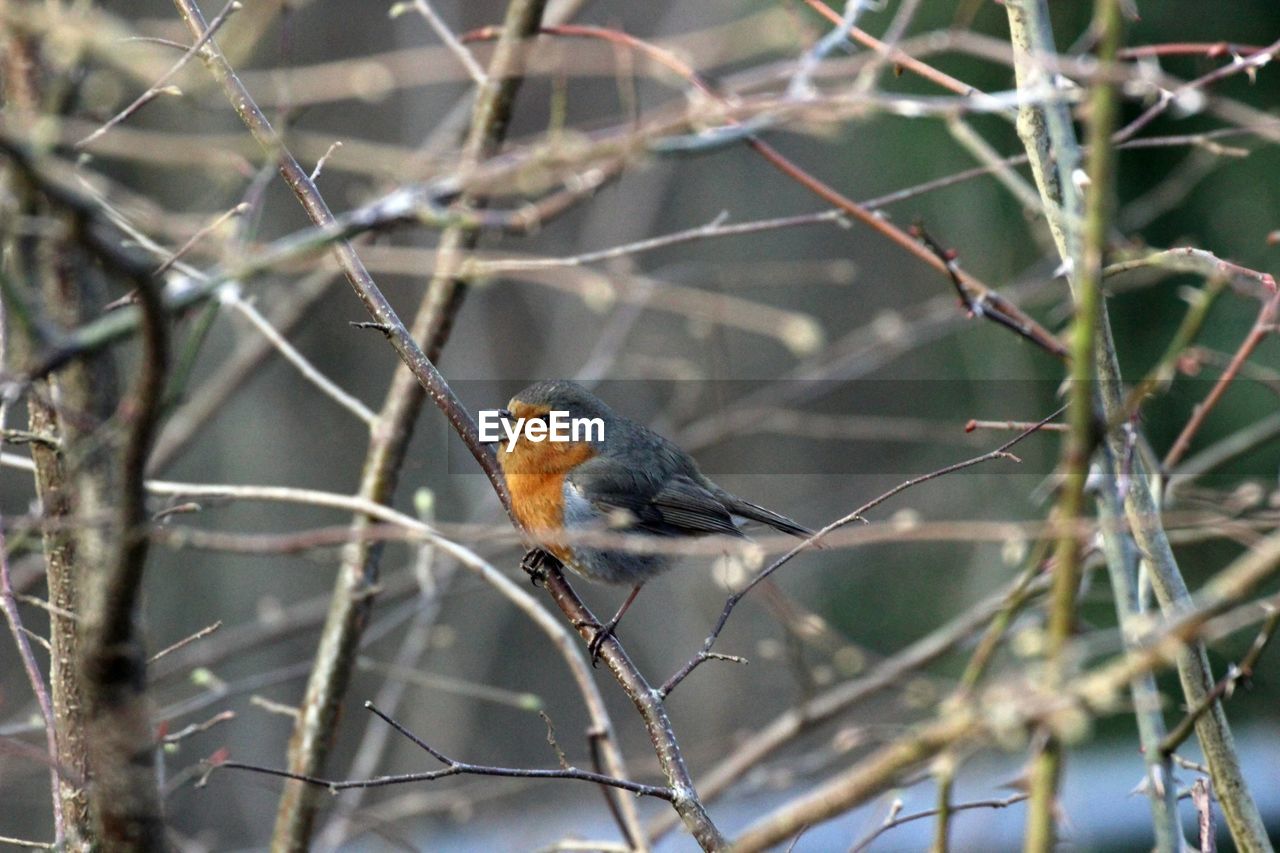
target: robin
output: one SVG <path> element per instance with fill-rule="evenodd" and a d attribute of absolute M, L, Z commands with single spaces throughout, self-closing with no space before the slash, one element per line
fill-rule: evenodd
<path fill-rule="evenodd" d="M 517 394 L 499 414 L 509 441 L 500 444 L 497 453 L 510 495 L 512 512 L 534 539 L 570 569 L 590 580 L 633 585 L 630 593 L 613 618 L 597 631 L 588 645 L 593 662 L 646 581 L 671 566 L 673 555 L 587 547 L 556 541 L 562 531 L 600 530 L 668 537 L 695 537 L 714 534 L 742 537 L 739 526 L 746 521 L 758 522 L 801 539 L 813 536 L 812 531 L 779 514 L 730 494 L 706 477 L 688 454 L 661 435 L 620 415 L 580 385 L 563 379 L 535 383 Z M 570 431 L 566 426 L 573 421 L 584 428 Z M 563 440 L 551 440 L 560 426 Z"/>

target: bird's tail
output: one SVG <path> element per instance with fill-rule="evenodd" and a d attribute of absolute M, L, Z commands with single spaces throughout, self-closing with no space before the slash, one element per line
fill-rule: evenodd
<path fill-rule="evenodd" d="M 799 538 L 810 538 L 815 532 L 800 525 L 788 518 L 765 508 L 731 496 L 726 505 L 732 514 L 764 524 L 777 530 Z"/>

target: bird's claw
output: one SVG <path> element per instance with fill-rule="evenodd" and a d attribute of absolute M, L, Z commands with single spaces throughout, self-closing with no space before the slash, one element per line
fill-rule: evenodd
<path fill-rule="evenodd" d="M 587 646 L 591 664 L 595 668 L 601 654 L 604 643 L 614 636 L 614 632 L 617 625 L 617 620 L 613 620 L 602 626 L 597 624 L 595 632 Z"/>
<path fill-rule="evenodd" d="M 548 572 L 548 564 L 551 556 L 543 549 L 535 548 L 525 553 L 519 566 L 529 575 L 532 584 L 536 587 L 544 587 Z"/>

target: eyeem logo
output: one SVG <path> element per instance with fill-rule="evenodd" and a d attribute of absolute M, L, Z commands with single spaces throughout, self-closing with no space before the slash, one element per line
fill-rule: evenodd
<path fill-rule="evenodd" d="M 506 442 L 506 452 L 511 453 L 520 438 L 537 443 L 545 441 L 562 442 L 604 441 L 604 422 L 602 418 L 571 417 L 569 411 L 553 410 L 542 416 L 531 418 L 514 418 L 508 410 L 480 410 L 478 430 L 480 440 L 487 443 L 501 443 L 505 434 Z"/>

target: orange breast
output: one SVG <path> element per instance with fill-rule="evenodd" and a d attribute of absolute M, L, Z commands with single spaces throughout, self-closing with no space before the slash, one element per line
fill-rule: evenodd
<path fill-rule="evenodd" d="M 563 491 L 565 477 L 573 468 L 595 455 L 594 449 L 586 443 L 533 444 L 520 441 L 510 455 L 502 449 L 498 451 L 500 463 L 504 471 L 514 514 L 522 526 L 536 539 L 549 533 L 556 534 L 564 528 Z M 547 543 L 547 548 L 560 559 L 567 562 L 572 560 L 572 551 L 567 545 Z"/>

